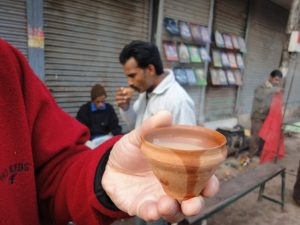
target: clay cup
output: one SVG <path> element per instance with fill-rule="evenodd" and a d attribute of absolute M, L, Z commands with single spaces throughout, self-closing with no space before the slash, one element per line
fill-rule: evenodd
<path fill-rule="evenodd" d="M 209 179 L 214 173 L 216 169 L 227 157 L 226 138 L 218 132 L 207 128 L 196 126 L 177 125 L 169 127 L 151 129 L 143 134 L 142 139 L 142 144 L 141 148 L 143 153 L 147 159 L 150 166 L 154 174 L 160 182 L 166 194 L 180 201 L 194 197 L 199 195 Z"/>

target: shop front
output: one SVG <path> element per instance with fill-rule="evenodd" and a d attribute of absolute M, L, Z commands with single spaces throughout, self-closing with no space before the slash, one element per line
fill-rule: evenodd
<path fill-rule="evenodd" d="M 271 71 L 279 68 L 283 46 L 285 39 L 285 35 L 289 11 L 286 9 L 270 1 L 264 1 L 256 0 L 250 2 L 250 9 L 248 29 L 247 47 L 248 51 L 245 57 L 245 63 L 246 65 L 243 80 L 244 84 L 241 88 L 238 99 L 238 113 L 241 123 L 246 124 L 249 120 L 252 107 L 252 102 L 255 88 L 266 80 Z"/>
<path fill-rule="evenodd" d="M 119 53 L 123 46 L 136 39 L 145 40 L 149 39 L 151 17 L 150 12 L 151 7 L 149 1 L 107 1 L 95 1 L 89 0 L 85 1 L 75 0 L 62 1 L 56 0 L 45 0 L 44 5 L 45 54 L 45 81 L 47 85 L 51 90 L 58 103 L 64 110 L 74 116 L 82 104 L 90 99 L 90 89 L 93 84 L 100 83 L 105 87 L 108 95 L 108 102 L 114 103 L 114 97 L 116 89 L 121 86 L 127 86 L 127 81 L 118 60 Z"/>

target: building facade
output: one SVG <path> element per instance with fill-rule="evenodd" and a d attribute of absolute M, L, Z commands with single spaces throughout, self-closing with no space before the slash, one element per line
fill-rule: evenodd
<path fill-rule="evenodd" d="M 247 125 L 251 109 L 254 88 L 265 80 L 270 72 L 279 67 L 284 43 L 289 11 L 288 7 L 276 4 L 276 1 L 264 0 L 196 0 L 192 1 L 152 0 L 117 1 L 99 0 L 67 0 L 63 1 L 55 0 L 2 0 L 0 4 L 0 36 L 13 44 L 23 52 L 36 72 L 49 88 L 60 106 L 67 112 L 74 116 L 81 105 L 89 99 L 89 91 L 91 86 L 96 83 L 100 83 L 107 88 L 109 102 L 114 102 L 114 93 L 118 87 L 127 85 L 127 80 L 118 61 L 118 55 L 123 46 L 133 40 L 147 40 L 155 41 L 160 48 L 165 67 L 173 68 L 178 67 L 190 67 L 203 70 L 207 85 L 182 85 L 196 102 L 196 112 L 199 124 L 204 124 L 213 128 L 220 126 L 232 126 L 239 122 Z M 247 51 L 243 54 L 244 66 L 241 70 L 242 78 L 242 85 L 213 85 L 210 81 L 212 62 L 191 62 L 184 64 L 168 60 L 164 52 L 164 43 L 169 42 L 179 44 L 183 42 L 181 38 L 169 36 L 164 26 L 164 21 L 166 17 L 192 24 L 196 24 L 206 27 L 211 39 L 210 43 L 205 43 L 198 46 L 207 50 L 210 55 L 217 48 L 214 42 L 214 35 L 216 31 L 239 36 L 245 40 Z M 296 111 L 300 104 L 300 96 L 297 92 L 297 88 L 300 84 L 300 74 L 297 63 L 300 59 L 298 57 L 290 67 L 287 75 L 285 89 L 288 94 L 288 88 L 292 87 L 288 103 L 290 109 Z M 290 77 L 295 74 L 292 86 Z M 189 45 L 199 45 L 195 43 L 187 41 Z"/>

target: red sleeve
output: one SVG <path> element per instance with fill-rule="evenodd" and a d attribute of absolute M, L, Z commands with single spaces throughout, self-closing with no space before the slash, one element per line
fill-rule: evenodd
<path fill-rule="evenodd" d="M 24 146 L 24 151 L 32 151 L 29 155 L 33 158 L 34 170 L 35 168 L 37 196 L 41 213 L 47 220 L 51 219 L 56 224 L 66 224 L 67 221 L 73 220 L 77 225 L 86 224 L 92 225 L 97 224 L 106 224 L 113 218 L 124 216 L 125 213 L 108 209 L 101 205 L 97 199 L 94 190 L 94 181 L 97 168 L 99 162 L 103 156 L 118 140 L 120 136 L 112 138 L 95 150 L 90 150 L 83 144 L 88 140 L 89 136 L 88 130 L 75 119 L 60 109 L 48 90 L 30 68 L 24 56 L 18 51 L 0 39 L 0 45 L 1 51 L 5 51 L 0 54 L 1 64 L 5 66 L 2 80 L 8 91 L 5 102 L 11 103 L 11 115 L 18 116 L 18 126 L 11 121 L 17 129 L 15 135 L 23 135 L 23 139 L 29 139 L 30 147 Z"/>

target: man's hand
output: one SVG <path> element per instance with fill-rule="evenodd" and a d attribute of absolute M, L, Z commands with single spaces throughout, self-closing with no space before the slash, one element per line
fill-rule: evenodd
<path fill-rule="evenodd" d="M 182 220 L 184 216 L 190 216 L 198 214 L 204 205 L 204 201 L 201 195 L 196 197 L 180 202 L 166 195 L 157 179 L 154 175 L 140 149 L 141 143 L 141 134 L 145 131 L 154 127 L 159 127 L 170 126 L 172 121 L 170 113 L 163 111 L 145 121 L 142 127 L 134 130 L 122 138 L 113 148 L 110 155 L 102 181 L 102 184 L 105 190 L 117 207 L 130 215 L 136 215 L 148 221 L 156 220 L 162 218 L 170 222 L 176 222 Z M 218 191 L 219 183 L 217 178 L 214 175 L 208 182 L 206 187 L 202 192 L 202 196 L 212 196 Z"/>
<path fill-rule="evenodd" d="M 115 98 L 116 102 L 118 107 L 122 108 L 123 110 L 127 110 L 129 106 L 130 102 L 131 99 L 134 92 L 134 90 L 132 88 L 128 87 L 124 88 L 124 87 L 118 89 Z"/>
<path fill-rule="evenodd" d="M 276 93 L 279 93 L 283 91 L 283 88 L 281 87 L 277 87 L 276 89 Z"/>

